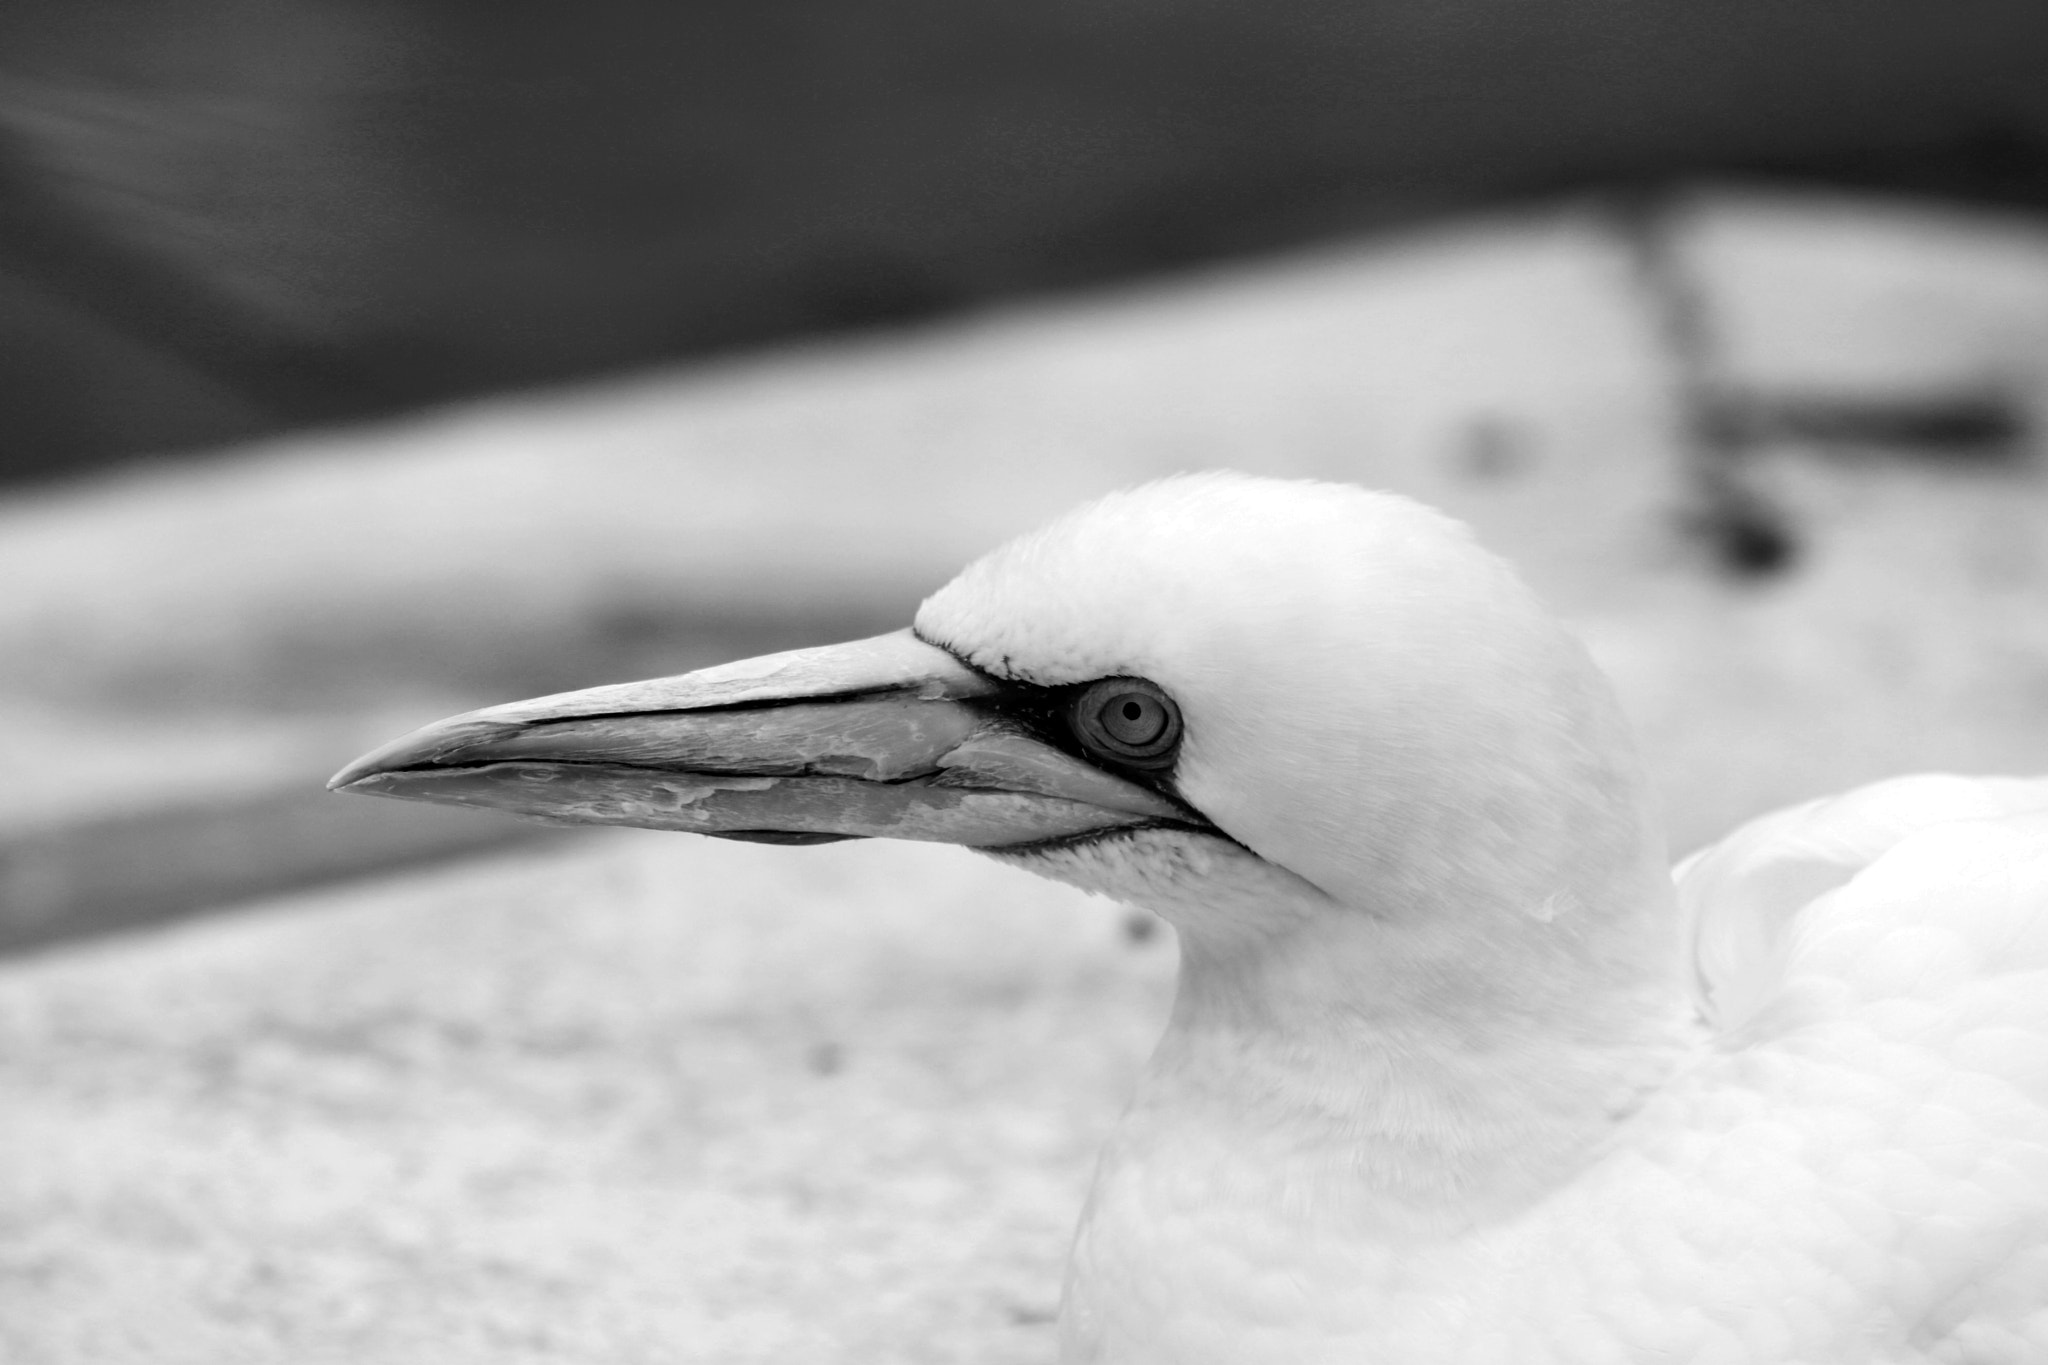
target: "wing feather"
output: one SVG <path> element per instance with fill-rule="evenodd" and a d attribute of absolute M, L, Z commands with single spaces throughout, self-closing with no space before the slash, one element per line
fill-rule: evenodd
<path fill-rule="evenodd" d="M 1923 775 L 1888 780 L 1762 816 L 1681 862 L 1674 871 L 1685 942 L 1690 950 L 1692 992 L 1701 1017 L 1718 1032 L 1730 1032 L 1750 1022 L 1776 995 L 1794 951 L 1802 913 L 1859 878 L 1871 879 L 1856 896 L 1865 913 L 1881 904 L 1894 929 L 1899 916 L 1919 916 L 1932 924 L 1953 925 L 1957 912 L 1982 920 L 1967 931 L 1986 953 L 2023 951 L 2048 959 L 2048 780 Z M 1966 829 L 1935 835 L 1951 825 L 2011 822 L 2004 836 Z M 1980 885 L 1991 894 L 1962 894 L 1958 878 Z"/>

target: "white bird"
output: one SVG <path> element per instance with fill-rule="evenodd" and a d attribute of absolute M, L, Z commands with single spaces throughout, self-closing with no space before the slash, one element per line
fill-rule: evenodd
<path fill-rule="evenodd" d="M 334 785 L 572 821 L 639 825 L 789 842 L 872 835 L 944 840 L 1156 911 L 1178 930 L 1182 966 L 1171 1022 L 1099 1167 L 1071 1253 L 1060 1327 L 1067 1362 L 1203 1362 L 1571 1362 L 2048 1362 L 2048 781 L 1909 777 L 1765 817 L 1670 872 L 1630 739 L 1604 678 L 1508 568 L 1442 515 L 1391 494 L 1219 474 L 1181 477 L 1106 498 L 981 559 L 924 603 L 908 633 L 489 709 L 439 723 L 357 761 Z"/>

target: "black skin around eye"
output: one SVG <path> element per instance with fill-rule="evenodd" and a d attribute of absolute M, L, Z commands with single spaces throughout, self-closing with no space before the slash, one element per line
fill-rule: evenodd
<path fill-rule="evenodd" d="M 973 700 L 969 706 L 1019 726 L 1037 739 L 1072 756 L 1112 770 L 1129 780 L 1178 800 L 1172 771 L 1179 754 L 1179 734 L 1156 758 L 1135 761 L 1101 745 L 1086 743 L 1077 731 L 1075 707 L 1087 693 L 1107 682 L 1138 683 L 1149 689 L 1156 686 L 1143 679 L 1099 679 L 1073 684 L 1047 686 L 1011 681 L 995 694 Z M 1162 689 L 1155 692 L 1174 719 L 1171 724 L 1178 731 L 1178 709 Z"/>
<path fill-rule="evenodd" d="M 1082 687 L 1070 705 L 1069 720 L 1088 756 L 1124 767 L 1143 769 L 1170 768 L 1181 736 L 1178 710 L 1163 690 L 1143 679 L 1109 678 Z"/>
<path fill-rule="evenodd" d="M 1132 783 L 1184 804 L 1185 800 L 1178 787 L 1176 770 L 1183 736 L 1179 735 L 1151 762 L 1133 762 L 1101 748 L 1085 744 L 1075 730 L 1073 714 L 1075 703 L 1090 689 L 1107 680 L 1099 679 L 1073 684 L 1045 686 L 1013 680 L 990 679 L 998 683 L 1000 690 L 965 703 L 972 709 L 1015 726 L 1047 746 L 1111 772 Z M 1178 707 L 1167 696 L 1164 703 L 1171 708 L 1178 728 Z"/>

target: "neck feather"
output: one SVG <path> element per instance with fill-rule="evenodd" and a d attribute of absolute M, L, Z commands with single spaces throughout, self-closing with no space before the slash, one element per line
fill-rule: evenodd
<path fill-rule="evenodd" d="M 1182 1141 L 1190 1134 L 1229 1134 L 1216 1159 L 1257 1165 L 1271 1175 L 1276 1199 L 1315 1189 L 1321 1208 L 1411 1228 L 1517 1208 L 1566 1181 L 1598 1154 L 1608 1133 L 1669 1075 L 1689 1045 L 1676 919 L 1660 844 L 1633 823 L 1645 819 L 1629 780 L 1574 817 L 1601 827 L 1577 856 L 1506 854 L 1487 874 L 1417 881 L 1412 858 L 1390 859 L 1388 882 L 1356 881 L 1342 900 L 1262 864 L 1203 879 L 1203 894 L 1157 905 L 1182 933 L 1181 977 L 1173 1016 L 1129 1119 L 1132 1140 Z"/>

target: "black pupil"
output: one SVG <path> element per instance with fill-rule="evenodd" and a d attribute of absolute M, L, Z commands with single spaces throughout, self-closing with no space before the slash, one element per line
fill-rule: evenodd
<path fill-rule="evenodd" d="M 1166 725 L 1164 710 L 1152 699 L 1137 695 L 1128 694 L 1105 710 L 1104 727 L 1114 739 L 1126 745 L 1143 746 L 1158 739 Z"/>

